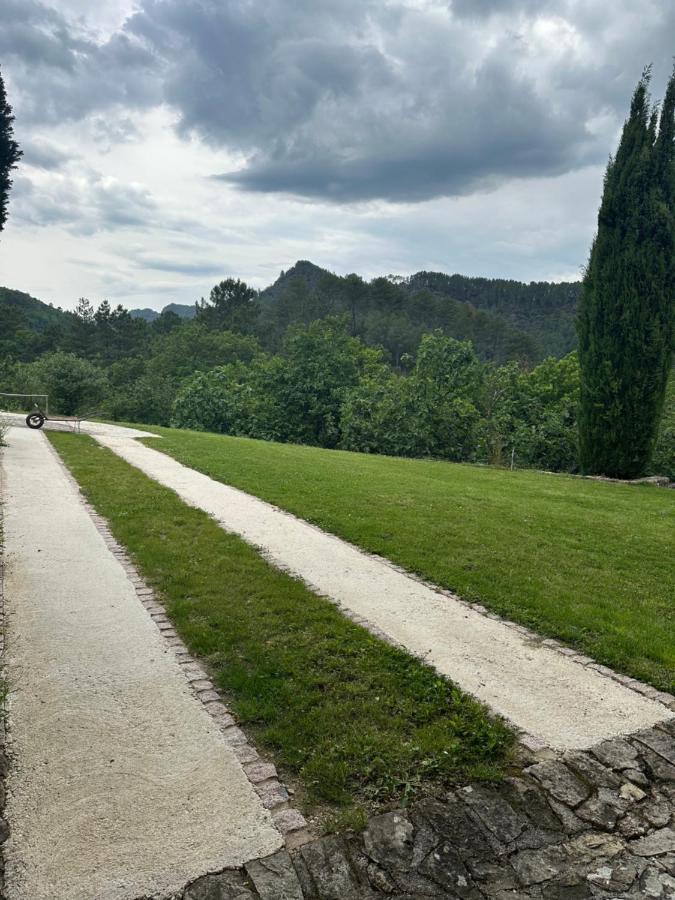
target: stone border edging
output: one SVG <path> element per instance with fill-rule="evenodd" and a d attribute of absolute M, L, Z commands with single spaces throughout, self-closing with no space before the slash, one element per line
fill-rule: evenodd
<path fill-rule="evenodd" d="M 79 485 L 51 443 L 44 437 L 63 472 L 109 550 L 120 563 L 133 587 L 137 597 L 157 627 L 168 649 L 173 653 L 191 690 L 217 725 L 226 742 L 233 750 L 254 790 L 265 808 L 270 811 L 274 824 L 281 834 L 287 849 L 294 849 L 313 839 L 307 822 L 300 812 L 291 806 L 289 790 L 280 780 L 275 765 L 261 758 L 244 733 L 238 726 L 235 718 L 221 695 L 196 658 L 192 656 L 170 621 L 162 604 L 157 600 L 153 591 L 143 579 L 123 547 L 116 541 L 105 518 L 94 509 L 82 492 Z"/>

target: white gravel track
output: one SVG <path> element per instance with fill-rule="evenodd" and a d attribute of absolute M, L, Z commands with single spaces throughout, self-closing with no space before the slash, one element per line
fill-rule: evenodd
<path fill-rule="evenodd" d="M 423 657 L 439 671 L 521 729 L 554 749 L 587 748 L 600 741 L 648 727 L 674 716 L 664 704 L 646 698 L 606 676 L 532 640 L 503 623 L 488 618 L 392 567 L 387 561 L 372 557 L 346 542 L 237 489 L 223 485 L 132 439 L 138 434 L 117 427 L 89 424 L 86 429 L 101 443 L 152 478 L 175 491 L 187 503 L 208 512 L 226 529 L 260 549 L 272 563 L 296 575 L 318 592 L 376 626 L 415 655 Z"/>
<path fill-rule="evenodd" d="M 131 900 L 138 897 L 164 897 L 201 875 L 273 853 L 283 841 L 212 718 L 190 690 L 176 660 L 136 596 L 124 570 L 106 546 L 42 434 L 11 427 L 7 446 L 0 455 L 4 481 L 6 662 L 10 693 L 10 748 L 15 761 L 9 777 L 7 813 L 12 833 L 5 847 L 8 900 Z"/>

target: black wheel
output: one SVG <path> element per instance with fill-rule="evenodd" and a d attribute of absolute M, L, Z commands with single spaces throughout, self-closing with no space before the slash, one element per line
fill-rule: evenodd
<path fill-rule="evenodd" d="M 26 423 L 29 428 L 34 429 L 39 429 L 43 426 L 45 419 L 41 414 L 37 413 L 30 413 L 26 418 Z"/>

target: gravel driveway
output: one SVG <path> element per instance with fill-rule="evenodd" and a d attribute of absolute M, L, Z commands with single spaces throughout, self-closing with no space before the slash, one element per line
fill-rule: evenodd
<path fill-rule="evenodd" d="M 201 875 L 273 853 L 283 840 L 212 718 L 190 690 L 176 660 L 138 599 L 125 571 L 103 541 L 43 434 L 11 427 L 1 459 L 4 478 L 6 662 L 10 691 L 10 749 L 15 761 L 8 780 L 7 814 L 12 833 L 5 847 L 8 900 L 123 900 L 169 894 Z"/>

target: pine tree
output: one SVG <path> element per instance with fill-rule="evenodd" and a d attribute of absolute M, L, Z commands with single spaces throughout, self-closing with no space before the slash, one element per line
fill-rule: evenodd
<path fill-rule="evenodd" d="M 583 472 L 631 479 L 644 474 L 653 449 L 671 363 L 674 332 L 675 246 L 675 70 L 672 74 L 660 112 L 651 104 L 649 89 L 651 70 L 647 68 L 637 86 L 616 156 L 608 162 L 598 220 L 598 228 L 584 279 L 577 320 L 581 374 L 581 395 L 579 415 L 580 462 Z"/>
<path fill-rule="evenodd" d="M 12 108 L 7 101 L 4 82 L 0 72 L 0 233 L 3 229 L 7 218 L 7 212 L 9 192 L 12 184 L 10 173 L 15 167 L 23 154 L 13 136 L 13 127 L 14 117 L 12 113 Z"/>

